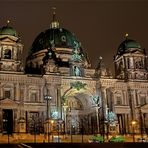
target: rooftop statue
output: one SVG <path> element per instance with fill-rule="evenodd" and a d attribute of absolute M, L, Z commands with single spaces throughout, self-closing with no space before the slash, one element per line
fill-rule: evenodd
<path fill-rule="evenodd" d="M 79 51 L 79 44 L 78 43 L 74 41 L 75 46 L 73 51 L 72 60 L 75 61 L 82 61 L 82 59 L 81 54 L 80 56 L 78 49 Z"/>

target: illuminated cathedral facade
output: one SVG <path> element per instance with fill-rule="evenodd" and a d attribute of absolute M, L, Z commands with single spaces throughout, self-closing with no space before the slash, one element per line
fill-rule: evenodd
<path fill-rule="evenodd" d="M 79 134 L 83 132 L 83 134 L 93 134 L 100 133 L 100 134 L 116 132 L 118 134 L 127 134 L 131 133 L 134 126 L 136 133 L 148 134 L 148 71 L 147 56 L 145 51 L 137 41 L 130 39 L 126 36 L 125 40 L 120 44 L 116 54 L 113 59 L 115 68 L 115 75 L 113 76 L 103 62 L 102 57 L 98 57 L 99 61 L 96 68 L 92 68 L 87 54 L 80 43 L 75 36 L 75 35 L 66 29 L 61 27 L 58 21 L 53 19 L 49 28 L 38 35 L 34 41 L 28 53 L 25 65 L 23 62 L 23 51 L 24 49 L 16 30 L 8 24 L 0 28 L 0 133 L 38 133 L 57 132 L 68 134 Z M 133 125 L 133 121 L 135 121 L 136 125 Z"/>

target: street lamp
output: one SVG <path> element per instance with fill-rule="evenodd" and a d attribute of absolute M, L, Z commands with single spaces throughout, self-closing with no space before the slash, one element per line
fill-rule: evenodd
<path fill-rule="evenodd" d="M 100 104 L 100 100 L 101 98 L 97 95 L 93 96 L 91 96 L 91 97 L 95 104 L 96 111 L 97 125 L 97 133 L 101 132 L 100 131 L 100 127 L 99 118 L 100 107 L 101 109 Z"/>
<path fill-rule="evenodd" d="M 65 121 L 64 128 L 64 133 L 66 137 L 67 131 L 67 110 L 68 106 L 64 103 L 63 107 L 64 111 L 64 123 Z"/>
<path fill-rule="evenodd" d="M 83 119 L 81 119 L 81 123 L 82 125 L 81 129 L 82 139 L 82 144 L 83 142 L 83 138 L 84 130 L 83 123 Z"/>
<path fill-rule="evenodd" d="M 47 102 L 47 115 L 46 117 L 48 120 L 49 116 L 49 101 L 53 98 L 51 96 L 47 95 L 45 95 L 44 98 Z"/>
<path fill-rule="evenodd" d="M 71 140 L 71 144 L 73 142 L 72 133 L 72 118 L 71 111 L 71 107 L 69 107 L 68 112 L 69 110 L 70 123 L 70 130 Z"/>
<path fill-rule="evenodd" d="M 37 124 L 36 126 L 37 122 L 36 123 L 37 120 L 33 115 L 32 119 L 33 123 L 33 128 L 34 132 L 33 130 L 34 134 L 34 143 L 36 143 L 36 136 L 37 132 L 36 134 L 37 130 Z"/>
<path fill-rule="evenodd" d="M 130 123 L 132 123 L 132 132 L 133 138 L 133 142 L 135 142 L 135 129 L 136 121 L 134 120 Z"/>
<path fill-rule="evenodd" d="M 52 97 L 48 95 L 45 95 L 44 98 L 47 102 L 47 112 L 46 116 L 47 124 L 47 129 L 48 141 L 49 143 L 49 119 L 48 121 L 49 117 L 49 101 L 51 101 Z"/>
<path fill-rule="evenodd" d="M 100 131 L 100 124 L 99 121 L 100 123 L 99 119 L 100 121 L 99 117 L 100 119 L 99 115 L 101 106 L 100 108 L 99 104 L 98 104 L 94 107 L 96 108 L 96 112 L 97 124 L 97 133 L 101 132 Z"/>
<path fill-rule="evenodd" d="M 143 120 L 141 108 L 141 105 L 139 105 L 138 108 L 139 113 L 139 117 L 140 129 L 141 137 L 143 140 Z"/>
<path fill-rule="evenodd" d="M 51 120 L 51 124 L 50 129 L 52 136 L 52 142 L 53 140 L 53 128 L 54 120 Z M 52 127 L 52 128 L 51 129 L 51 127 Z"/>

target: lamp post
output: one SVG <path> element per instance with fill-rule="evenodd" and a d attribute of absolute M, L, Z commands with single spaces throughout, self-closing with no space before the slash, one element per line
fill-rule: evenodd
<path fill-rule="evenodd" d="M 99 111 L 101 107 L 100 107 L 98 103 L 95 107 L 96 108 L 96 112 L 97 124 L 97 133 L 101 132 L 100 131 L 100 127 L 99 129 L 100 126 L 99 119 L 99 114 L 100 112 Z"/>
<path fill-rule="evenodd" d="M 34 134 L 34 143 L 36 143 L 36 131 L 37 133 L 36 120 L 34 116 L 33 117 L 32 119 L 33 121 Z"/>
<path fill-rule="evenodd" d="M 64 123 L 65 121 L 64 126 L 64 133 L 66 137 L 67 131 L 67 110 L 68 106 L 64 103 L 63 107 L 64 111 Z"/>
<path fill-rule="evenodd" d="M 133 142 L 135 142 L 135 129 L 136 121 L 134 120 L 130 123 L 132 123 L 132 132 L 133 138 Z"/>
<path fill-rule="evenodd" d="M 141 137 L 143 139 L 143 120 L 141 108 L 141 105 L 139 105 L 138 107 L 139 113 L 140 118 L 139 116 L 140 129 Z M 143 140 L 141 141 L 143 142 Z"/>
<path fill-rule="evenodd" d="M 84 130 L 83 123 L 83 119 L 81 119 L 81 123 L 82 125 L 81 129 L 82 137 L 82 144 L 83 142 L 83 138 Z"/>
<path fill-rule="evenodd" d="M 101 132 L 100 131 L 100 124 L 99 119 L 100 107 L 101 109 L 100 104 L 100 100 L 101 98 L 97 95 L 93 96 L 91 96 L 91 97 L 95 104 L 96 113 L 97 127 L 97 133 Z"/>
<path fill-rule="evenodd" d="M 57 123 L 58 136 L 58 144 L 61 140 L 60 139 L 60 132 L 62 131 L 62 127 L 61 126 L 63 122 L 63 120 L 58 120 Z"/>
<path fill-rule="evenodd" d="M 72 122 L 71 118 L 72 120 L 71 113 L 71 107 L 68 109 L 69 113 L 70 121 L 69 119 L 70 123 L 70 132 L 71 140 L 71 144 L 73 142 L 72 133 Z"/>
<path fill-rule="evenodd" d="M 51 101 L 52 97 L 48 95 L 45 95 L 44 98 L 47 102 L 47 112 L 46 116 L 47 124 L 47 129 L 48 141 L 49 143 L 49 101 Z"/>
<path fill-rule="evenodd" d="M 51 120 L 51 124 L 50 129 L 52 136 L 52 142 L 53 140 L 53 128 L 54 120 Z M 51 129 L 51 127 L 52 127 L 52 128 Z"/>

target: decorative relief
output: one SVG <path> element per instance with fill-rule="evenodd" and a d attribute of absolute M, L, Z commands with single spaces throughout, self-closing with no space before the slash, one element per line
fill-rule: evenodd
<path fill-rule="evenodd" d="M 79 91 L 81 89 L 85 89 L 85 86 L 88 84 L 84 83 L 80 82 L 81 81 L 77 81 L 69 84 L 71 85 L 71 88 L 77 89 Z"/>
<path fill-rule="evenodd" d="M 137 72 L 136 74 L 135 72 L 136 78 L 137 79 L 143 80 L 147 79 L 147 75 L 145 73 L 141 72 Z"/>
<path fill-rule="evenodd" d="M 76 66 L 73 66 L 73 70 L 74 76 L 81 76 L 81 71 L 80 67 Z"/>

